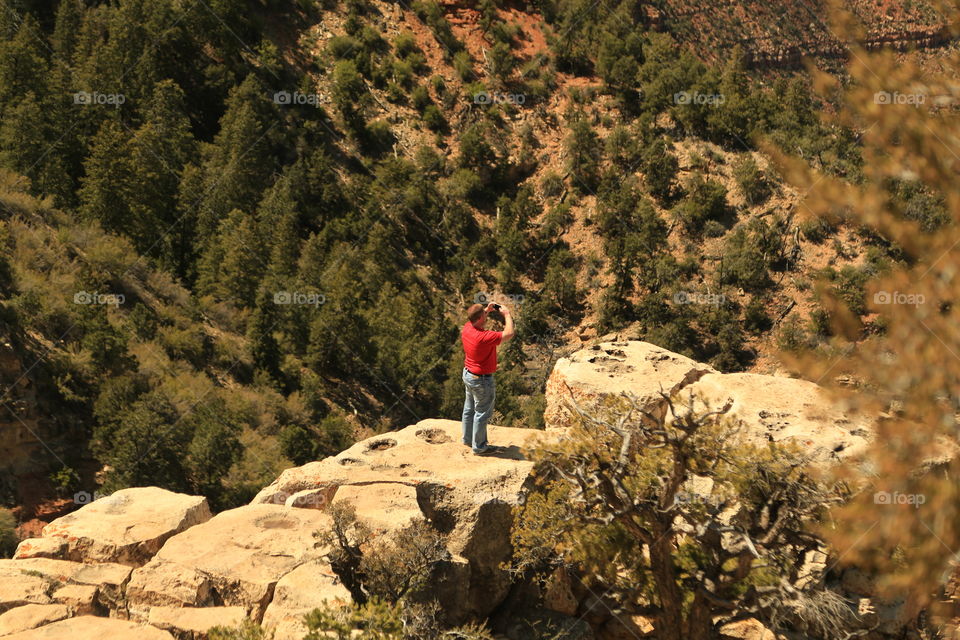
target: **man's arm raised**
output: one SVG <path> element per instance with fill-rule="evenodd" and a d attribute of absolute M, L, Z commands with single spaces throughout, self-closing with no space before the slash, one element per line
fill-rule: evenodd
<path fill-rule="evenodd" d="M 501 343 L 505 343 L 514 337 L 515 333 L 514 322 L 511 314 L 508 308 L 501 305 L 501 311 L 504 315 L 505 323 L 504 329 L 502 333 L 502 338 Z"/>

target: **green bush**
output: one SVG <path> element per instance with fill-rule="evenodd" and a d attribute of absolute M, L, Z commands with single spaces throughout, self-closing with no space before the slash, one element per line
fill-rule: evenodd
<path fill-rule="evenodd" d="M 771 194 L 771 188 L 767 178 L 752 156 L 748 154 L 735 166 L 733 174 L 739 188 L 748 204 L 752 206 L 761 204 L 768 199 Z"/>
<path fill-rule="evenodd" d="M 726 199 L 727 191 L 725 187 L 717 181 L 712 179 L 706 179 L 701 173 L 695 173 L 687 186 L 688 193 L 684 199 L 673 211 L 688 233 L 696 235 L 703 233 L 705 225 L 708 220 L 719 220 L 723 218 L 728 210 Z"/>

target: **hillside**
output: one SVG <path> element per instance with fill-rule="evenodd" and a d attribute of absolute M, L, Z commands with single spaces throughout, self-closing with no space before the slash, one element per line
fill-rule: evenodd
<path fill-rule="evenodd" d="M 463 395 L 458 329 L 468 303 L 492 299 L 516 307 L 519 337 L 501 352 L 496 423 L 542 429 L 547 377 L 557 358 L 609 333 L 646 340 L 725 371 L 774 372 L 774 352 L 824 344 L 832 337 L 831 313 L 814 300 L 815 283 L 824 282 L 862 318 L 861 338 L 880 330 L 865 306 L 864 282 L 905 260 L 895 243 L 855 225 L 811 219 L 800 194 L 777 175 L 760 142 L 790 151 L 827 175 L 855 184 L 863 178 L 859 131 L 819 119 L 837 105 L 813 94 L 809 74 L 795 68 L 796 53 L 836 54 L 821 20 L 808 28 L 819 3 L 708 3 L 686 10 L 680 3 L 578 2 L 398 4 L 372 0 L 296 4 L 221 2 L 214 8 L 164 1 L 16 3 L 5 0 L 0 23 L 0 152 L 3 235 L 1 369 L 5 414 L 0 420 L 0 496 L 26 537 L 96 493 L 147 485 L 207 496 L 215 512 L 243 504 L 282 469 L 338 453 L 354 441 L 429 418 L 459 416 Z M 876 41 L 944 46 L 939 18 L 924 3 L 851 4 Z M 891 186 L 897 205 L 928 231 L 946 218 L 943 202 L 908 176 Z M 917 54 L 936 64 L 939 48 Z"/>

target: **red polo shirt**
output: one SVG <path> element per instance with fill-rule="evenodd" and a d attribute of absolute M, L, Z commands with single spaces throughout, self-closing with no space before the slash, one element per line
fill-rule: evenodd
<path fill-rule="evenodd" d="M 494 373 L 497 367 L 497 347 L 502 339 L 502 332 L 476 329 L 471 322 L 466 322 L 461 331 L 461 336 L 465 357 L 465 367 L 474 374 L 489 374 Z"/>

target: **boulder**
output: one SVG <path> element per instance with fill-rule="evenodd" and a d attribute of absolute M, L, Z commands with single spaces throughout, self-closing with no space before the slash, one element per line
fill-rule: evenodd
<path fill-rule="evenodd" d="M 0 581 L 5 576 L 30 576 L 42 580 L 49 590 L 63 584 L 91 587 L 96 587 L 96 605 L 111 610 L 119 609 L 123 600 L 123 591 L 132 570 L 129 566 L 112 563 L 87 564 L 76 562 L 46 558 L 22 558 L 24 559 L 0 560 Z"/>
<path fill-rule="evenodd" d="M 746 442 L 762 446 L 769 442 L 791 441 L 810 454 L 813 460 L 820 463 L 836 462 L 865 451 L 872 428 L 870 421 L 850 417 L 827 394 L 824 389 L 812 382 L 800 379 L 745 373 L 705 375 L 689 387 L 700 406 L 718 407 L 729 405 L 729 414 L 742 423 L 743 429 L 740 435 Z"/>
<path fill-rule="evenodd" d="M 179 640 L 201 640 L 207 637 L 207 632 L 212 628 L 218 626 L 231 628 L 239 625 L 245 618 L 245 610 L 241 607 L 229 607 L 213 606 L 198 608 L 161 607 L 153 607 L 149 613 L 149 624 L 160 629 L 169 631 Z"/>
<path fill-rule="evenodd" d="M 65 604 L 28 604 L 10 610 L 0 615 L 0 637 L 15 633 L 28 630 L 67 618 L 71 614 Z"/>
<path fill-rule="evenodd" d="M 60 558 L 65 555 L 67 548 L 67 541 L 60 538 L 29 538 L 21 541 L 17 547 L 13 557 L 15 559 L 38 558 Z"/>
<path fill-rule="evenodd" d="M 546 434 L 535 430 L 489 426 L 489 441 L 508 448 L 502 456 L 476 457 L 461 441 L 461 425 L 458 421 L 429 419 L 395 432 L 363 440 L 334 457 L 284 471 L 280 477 L 256 496 L 254 504 L 291 504 L 291 498 L 309 491 L 319 491 L 332 502 L 351 501 L 360 517 L 380 533 L 398 530 L 415 518 L 425 518 L 448 537 L 448 548 L 453 559 L 438 574 L 434 589 L 448 622 L 459 623 L 473 616 L 485 617 L 504 599 L 510 586 L 510 575 L 499 567 L 511 557 L 509 534 L 513 509 L 527 489 L 533 464 L 525 459 L 521 450 Z"/>
<path fill-rule="evenodd" d="M 205 523 L 195 526 L 171 538 L 149 563 L 133 572 L 127 591 L 127 597 L 130 614 L 134 619 L 146 619 L 152 606 L 194 607 L 218 604 L 243 607 L 253 619 L 259 621 L 272 595 L 277 581 L 302 563 L 318 558 L 322 551 L 316 548 L 314 532 L 329 527 L 330 517 L 318 510 L 293 508 L 271 504 L 256 504 L 221 512 Z"/>
<path fill-rule="evenodd" d="M 61 559 L 88 562 L 111 562 L 134 566 L 140 566 L 149 560 L 171 536 L 210 519 L 211 515 L 206 498 L 175 493 L 154 486 L 121 490 L 103 498 L 98 499 L 67 515 L 53 521 L 42 530 L 42 537 L 63 541 L 66 547 L 58 554 Z M 23 550 L 23 556 L 28 555 L 35 542 Z"/>
<path fill-rule="evenodd" d="M 95 613 L 98 591 L 96 586 L 89 585 L 67 584 L 56 589 L 52 596 L 54 601 L 65 605 L 70 609 L 72 615 L 91 615 Z"/>
<path fill-rule="evenodd" d="M 301 565 L 283 577 L 277 582 L 272 600 L 267 608 L 262 621 L 263 626 L 273 632 L 273 640 L 301 640 L 308 632 L 303 620 L 304 615 L 316 608 L 327 604 L 334 606 L 350 603 L 351 599 L 350 593 L 339 581 L 328 564 L 320 560 Z"/>
<path fill-rule="evenodd" d="M 31 604 L 50 604 L 52 601 L 48 594 L 51 583 L 46 577 L 20 571 L 7 571 L 0 568 L 0 614 L 14 608 Z"/>
<path fill-rule="evenodd" d="M 770 630 L 757 620 L 751 618 L 728 624 L 721 629 L 722 633 L 732 638 L 738 638 L 744 640 L 777 640 L 777 636 Z"/>
<path fill-rule="evenodd" d="M 114 618 L 107 618 L 91 616 L 83 616 L 63 620 L 7 636 L 3 640 L 165 640 L 175 640 L 169 632 L 152 627 Z"/>
<path fill-rule="evenodd" d="M 625 392 L 633 396 L 645 410 L 662 416 L 666 409 L 666 404 L 660 393 L 671 395 L 709 373 L 717 372 L 711 367 L 643 341 L 615 341 L 601 343 L 578 351 L 557 361 L 546 385 L 546 407 L 544 418 L 548 430 L 566 429 L 570 424 L 571 414 L 568 404 L 572 402 L 585 411 L 596 410 L 605 398 L 615 397 Z"/>
<path fill-rule="evenodd" d="M 807 451 L 815 463 L 836 462 L 863 453 L 874 428 L 871 421 L 848 413 L 814 382 L 780 376 L 740 373 L 722 374 L 708 366 L 642 341 L 602 342 L 559 359 L 547 383 L 545 420 L 548 430 L 563 430 L 570 425 L 569 401 L 586 411 L 595 410 L 624 392 L 636 399 L 644 410 L 663 416 L 667 405 L 660 393 L 679 395 L 681 402 L 688 403 L 692 397 L 696 408 L 716 410 L 726 407 L 729 414 L 742 424 L 740 436 L 746 442 L 760 445 L 770 442 L 791 441 Z"/>

